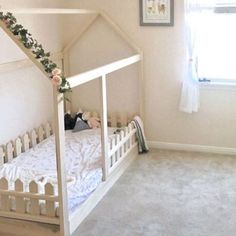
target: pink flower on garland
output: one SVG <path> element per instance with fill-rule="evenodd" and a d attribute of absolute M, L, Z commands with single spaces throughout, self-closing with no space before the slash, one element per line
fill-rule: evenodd
<path fill-rule="evenodd" d="M 52 77 L 52 82 L 54 86 L 60 86 L 62 82 L 62 78 L 58 75 L 56 75 Z"/>
<path fill-rule="evenodd" d="M 4 19 L 3 21 L 6 25 L 7 27 L 10 26 L 10 22 L 11 21 L 7 20 Z"/>
<path fill-rule="evenodd" d="M 59 68 L 55 68 L 52 72 L 53 77 L 54 76 L 58 76 L 61 75 L 61 70 Z"/>

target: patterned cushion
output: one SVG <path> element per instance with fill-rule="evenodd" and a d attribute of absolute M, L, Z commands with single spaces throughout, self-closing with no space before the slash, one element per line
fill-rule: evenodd
<path fill-rule="evenodd" d="M 89 125 L 81 119 L 78 117 L 74 128 L 72 132 L 78 132 L 83 130 L 90 129 Z"/>

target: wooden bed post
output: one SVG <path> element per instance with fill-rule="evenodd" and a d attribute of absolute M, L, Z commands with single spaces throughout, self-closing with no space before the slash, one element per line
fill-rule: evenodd
<path fill-rule="evenodd" d="M 69 77 L 70 73 L 70 65 L 69 54 L 67 53 L 63 53 L 62 66 L 64 74 L 64 75 L 66 78 Z M 71 111 L 72 107 L 71 106 L 71 102 L 70 102 L 66 100 L 64 102 L 64 111 L 66 112 Z M 67 97 L 70 101 L 72 100 L 72 96 L 70 92 L 69 91 L 66 95 Z"/>
<path fill-rule="evenodd" d="M 140 55 L 141 55 L 141 59 L 139 63 L 139 109 L 140 115 L 143 121 L 144 123 L 145 121 L 145 104 L 144 97 L 145 99 L 144 88 L 144 65 L 143 56 L 143 52 L 141 52 Z"/>
<path fill-rule="evenodd" d="M 106 75 L 103 75 L 101 81 L 101 97 L 102 101 L 101 110 L 101 119 L 102 117 L 101 126 L 101 132 L 102 130 L 101 139 L 103 163 L 103 181 L 106 181 L 108 174 L 108 132 L 107 123 L 108 125 L 107 118 L 107 100 L 106 81 Z"/>
<path fill-rule="evenodd" d="M 55 134 L 56 152 L 57 173 L 58 185 L 59 204 L 60 214 L 60 235 L 63 236 L 70 236 L 69 229 L 68 206 L 67 197 L 66 175 L 65 156 L 65 142 L 64 119 L 64 101 L 63 94 L 58 93 L 57 88 L 53 87 L 54 109 L 54 130 Z"/>

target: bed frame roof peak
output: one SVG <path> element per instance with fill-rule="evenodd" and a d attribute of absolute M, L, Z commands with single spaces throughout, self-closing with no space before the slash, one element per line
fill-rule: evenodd
<path fill-rule="evenodd" d="M 97 18 L 99 16 L 103 18 L 113 29 L 116 33 L 117 33 L 128 43 L 130 47 L 134 49 L 137 53 L 142 54 L 142 51 L 140 47 L 123 31 L 119 25 L 114 22 L 108 14 L 103 11 L 98 11 L 90 9 L 68 8 L 2 8 L 0 5 L 0 10 L 4 12 L 10 12 L 16 14 L 60 14 L 91 14 L 96 16 L 77 34 L 68 45 L 64 46 L 63 53 L 67 52 L 80 38 L 88 29 L 94 22 Z"/>
<path fill-rule="evenodd" d="M 92 17 L 88 22 L 74 37 L 63 49 L 63 54 L 65 54 L 80 40 L 81 36 L 87 32 L 96 20 L 100 17 L 120 36 L 136 53 L 141 54 L 142 54 L 142 50 L 127 33 L 116 23 L 112 19 L 107 13 L 103 11 L 100 11 Z"/>
<path fill-rule="evenodd" d="M 92 19 L 76 34 L 68 44 L 64 46 L 61 53 L 63 58 L 75 44 L 79 41 L 81 37 L 92 25 L 96 20 L 100 17 L 105 20 L 118 35 L 138 54 L 143 58 L 143 53 L 139 46 L 137 46 L 135 42 L 130 38 L 126 32 L 122 30 L 120 26 L 114 22 L 108 14 L 103 11 L 98 11 L 86 9 L 80 9 L 58 8 L 11 8 L 7 9 L 0 6 L 0 11 L 6 12 L 10 12 L 16 14 L 88 14 L 93 15 Z M 33 64 L 48 78 L 48 74 L 44 70 L 43 66 L 41 64 L 33 55 L 30 50 L 26 49 L 12 34 L 3 22 L 0 21 L 0 27 L 26 55 Z M 22 67 L 22 63 L 27 66 L 30 63 L 26 63 L 25 64 L 26 60 L 21 60 L 12 63 L 12 68 L 10 63 L 0 65 L 0 72 L 2 71 L 11 69 L 19 64 L 19 67 Z"/>

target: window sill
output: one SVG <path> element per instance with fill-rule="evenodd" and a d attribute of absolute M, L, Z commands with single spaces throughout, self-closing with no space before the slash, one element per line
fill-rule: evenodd
<path fill-rule="evenodd" d="M 212 81 L 210 82 L 199 82 L 200 88 L 203 89 L 225 89 L 236 90 L 236 83 L 234 82 L 220 82 Z"/>

